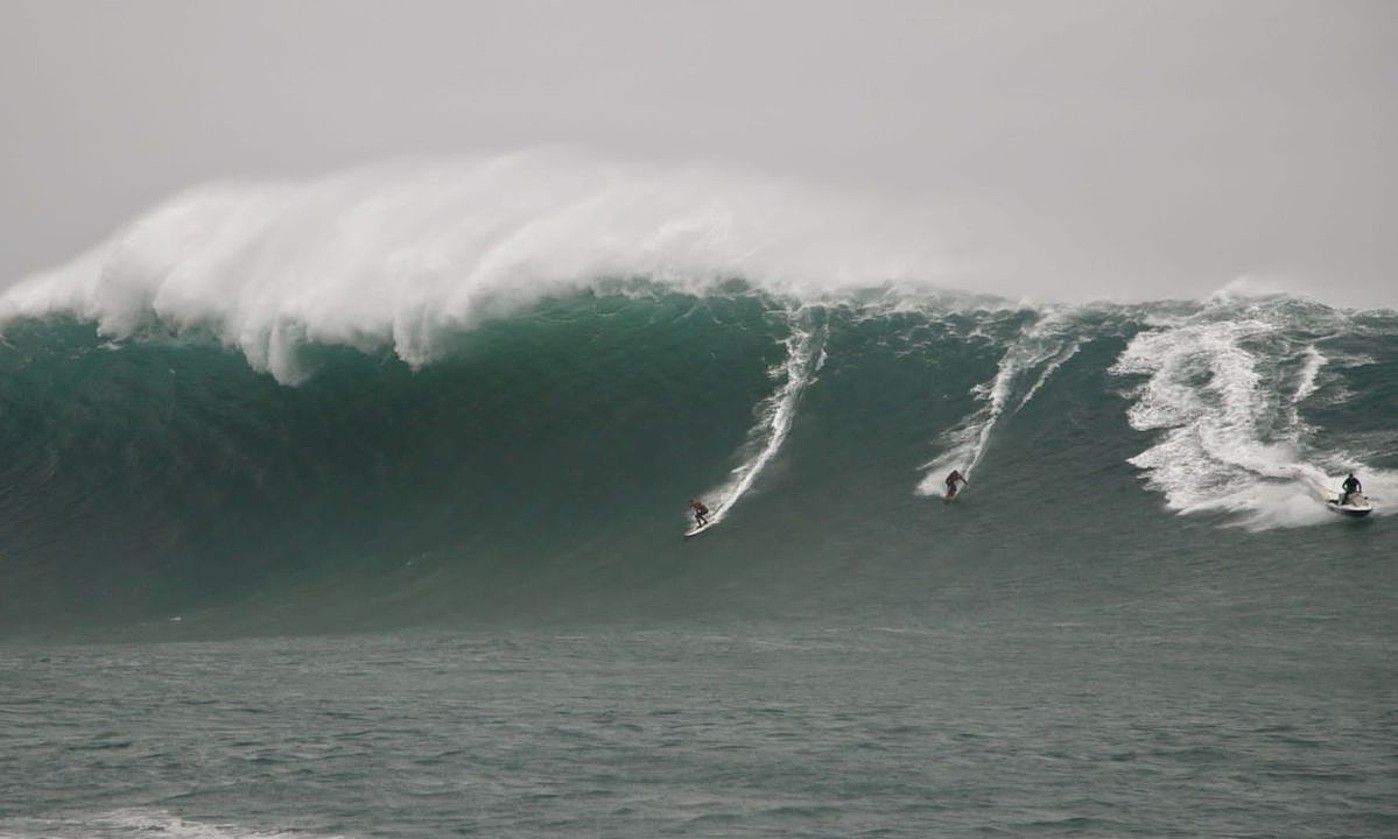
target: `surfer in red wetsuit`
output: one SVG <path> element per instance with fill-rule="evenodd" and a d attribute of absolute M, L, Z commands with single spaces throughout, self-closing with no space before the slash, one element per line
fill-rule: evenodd
<path fill-rule="evenodd" d="M 957 470 L 953 470 L 945 480 L 946 490 L 945 501 L 949 501 L 953 499 L 957 493 L 958 489 L 958 481 L 963 485 L 968 483 L 966 478 Z"/>
<path fill-rule="evenodd" d="M 708 522 L 709 509 L 699 499 L 690 499 L 689 507 L 693 511 L 697 526 L 705 526 Z"/>

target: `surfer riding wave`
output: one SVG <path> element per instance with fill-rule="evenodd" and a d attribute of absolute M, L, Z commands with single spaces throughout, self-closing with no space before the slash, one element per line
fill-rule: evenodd
<path fill-rule="evenodd" d="M 967 479 L 957 470 L 953 470 L 947 477 L 944 482 L 946 487 L 945 502 L 949 502 L 954 499 L 958 491 L 958 481 L 962 486 L 968 483 Z"/>
<path fill-rule="evenodd" d="M 709 523 L 709 508 L 700 500 L 696 498 L 689 501 L 689 507 L 694 515 L 697 528 L 702 527 Z"/>

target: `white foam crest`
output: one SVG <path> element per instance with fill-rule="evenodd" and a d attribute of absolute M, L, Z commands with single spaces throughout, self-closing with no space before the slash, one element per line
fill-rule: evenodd
<path fill-rule="evenodd" d="M 791 429 L 800 396 L 826 361 L 825 343 L 828 327 L 803 325 L 801 311 L 796 311 L 790 318 L 791 332 L 783 342 L 786 349 L 786 359 L 769 369 L 769 376 L 780 382 L 779 387 L 756 408 L 757 422 L 749 432 L 748 455 L 741 464 L 732 470 L 730 481 L 706 494 L 719 499 L 712 509 L 711 520 L 717 524 L 748 491 L 779 451 Z"/>
<path fill-rule="evenodd" d="M 145 325 L 210 331 L 282 381 L 296 382 L 308 375 L 297 353 L 305 342 L 390 348 L 411 365 L 431 362 L 440 350 L 439 336 L 559 294 L 640 277 L 684 291 L 703 294 L 738 276 L 761 291 L 806 301 L 878 286 L 924 291 L 959 269 L 931 241 L 949 223 L 930 209 L 732 172 L 691 168 L 621 166 L 567 151 L 547 150 L 473 159 L 381 165 L 299 183 L 209 185 L 174 197 L 66 266 L 30 277 L 0 295 L 0 323 L 65 314 L 96 322 L 106 336 L 128 336 Z"/>
<path fill-rule="evenodd" d="M 1237 524 L 1253 529 L 1304 526 L 1335 520 L 1323 503 L 1335 494 L 1343 474 L 1329 474 L 1323 466 L 1336 466 L 1346 459 L 1340 452 L 1310 456 L 1323 461 L 1320 465 L 1303 456 L 1303 437 L 1308 430 L 1295 404 L 1310 394 L 1325 357 L 1309 346 L 1295 389 L 1288 394 L 1278 379 L 1285 367 L 1244 347 L 1244 342 L 1279 346 L 1279 353 L 1294 356 L 1288 343 L 1277 336 L 1278 325 L 1262 317 L 1216 320 L 1217 312 L 1206 310 L 1192 321 L 1136 335 L 1111 369 L 1114 374 L 1147 376 L 1135 392 L 1126 418 L 1136 430 L 1162 432 L 1155 444 L 1128 461 L 1146 472 L 1147 486 L 1164 494 L 1168 507 L 1182 514 L 1209 512 L 1232 514 Z M 1386 494 L 1394 476 L 1355 465 L 1369 473 L 1370 479 Z"/>
<path fill-rule="evenodd" d="M 922 495 L 938 495 L 943 492 L 945 475 L 953 468 L 969 478 L 987 451 L 992 432 L 1001 418 L 1021 378 L 1039 368 L 1042 372 L 1013 410 L 1021 410 L 1042 386 L 1049 376 L 1078 351 L 1082 338 L 1069 338 L 1066 329 L 1072 310 L 1056 308 L 1023 329 L 1002 355 L 993 378 L 974 387 L 971 392 L 982 405 L 941 437 L 947 447 L 941 455 L 921 467 L 925 473 L 915 490 Z"/>

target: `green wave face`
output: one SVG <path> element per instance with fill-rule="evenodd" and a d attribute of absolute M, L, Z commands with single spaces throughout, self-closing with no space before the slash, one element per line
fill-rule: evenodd
<path fill-rule="evenodd" d="M 664 620 L 687 615 L 856 616 L 872 609 L 965 609 L 1001 597 L 1088 597 L 1169 563 L 1306 555 L 1349 539 L 1347 550 L 1395 552 L 1385 508 L 1398 507 L 1398 317 L 1338 311 L 1288 298 L 1047 310 L 938 301 L 792 305 L 736 286 L 701 298 L 658 290 L 559 297 L 445 340 L 437 360 L 413 370 L 390 354 L 308 343 L 297 350 L 310 379 L 288 387 L 200 335 L 143 333 L 113 345 L 76 321 L 22 322 L 9 327 L 0 360 L 0 439 L 7 454 L 0 497 L 0 631 L 11 637 L 94 632 L 175 637 L 378 628 L 429 623 Z M 1356 468 L 1381 512 L 1361 528 L 1324 511 L 1323 493 Z M 686 502 L 697 495 L 723 510 L 719 525 L 686 542 Z M 970 473 L 966 495 L 948 506 L 934 494 L 947 467 Z"/>

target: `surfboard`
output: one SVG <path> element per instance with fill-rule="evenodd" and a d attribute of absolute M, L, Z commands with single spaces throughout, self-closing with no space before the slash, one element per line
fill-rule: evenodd
<path fill-rule="evenodd" d="M 705 525 L 694 525 L 683 534 L 686 539 L 698 535 L 715 526 L 717 522 L 715 518 L 711 517 Z"/>
<path fill-rule="evenodd" d="M 1339 514 L 1352 517 L 1365 517 L 1372 513 L 1374 508 L 1366 497 L 1360 496 L 1357 500 L 1351 500 L 1348 504 L 1340 505 L 1338 496 L 1329 500 L 1326 505 L 1328 509 Z"/>

